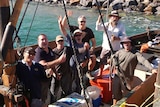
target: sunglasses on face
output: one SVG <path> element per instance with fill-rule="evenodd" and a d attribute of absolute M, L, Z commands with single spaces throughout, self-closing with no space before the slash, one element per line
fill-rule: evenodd
<path fill-rule="evenodd" d="M 82 35 L 80 34 L 75 34 L 74 37 L 78 37 Z"/>
<path fill-rule="evenodd" d="M 82 23 L 86 23 L 86 21 L 79 21 Z"/>
<path fill-rule="evenodd" d="M 59 40 L 58 42 L 63 42 L 63 40 Z"/>

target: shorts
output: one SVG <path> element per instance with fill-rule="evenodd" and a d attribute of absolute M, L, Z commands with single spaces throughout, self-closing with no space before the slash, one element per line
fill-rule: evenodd
<path fill-rule="evenodd" d="M 102 49 L 100 56 L 100 64 L 104 64 L 103 65 L 107 64 L 107 59 L 109 59 L 111 55 L 111 51 L 109 50 L 107 50 L 103 48 Z"/>

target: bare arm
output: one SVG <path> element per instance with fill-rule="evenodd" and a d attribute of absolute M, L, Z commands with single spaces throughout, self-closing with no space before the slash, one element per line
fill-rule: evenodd
<path fill-rule="evenodd" d="M 96 46 L 96 42 L 95 38 L 92 38 L 91 41 L 92 45 L 90 49 L 92 52 L 94 50 Z"/>
<path fill-rule="evenodd" d="M 39 61 L 39 63 L 47 68 L 54 68 L 55 66 L 56 65 L 62 63 L 66 61 L 66 56 L 67 55 L 63 54 L 57 59 L 52 61 L 47 62 L 44 60 Z"/>
<path fill-rule="evenodd" d="M 58 20 L 59 28 L 61 32 L 64 36 L 67 36 L 67 32 L 63 25 L 62 24 L 62 16 L 59 16 Z"/>
<path fill-rule="evenodd" d="M 62 26 L 66 28 L 66 29 L 70 29 L 69 28 L 67 21 L 67 17 L 65 16 L 64 16 L 62 22 Z M 67 16 L 72 16 L 73 12 L 70 10 L 67 11 Z"/>

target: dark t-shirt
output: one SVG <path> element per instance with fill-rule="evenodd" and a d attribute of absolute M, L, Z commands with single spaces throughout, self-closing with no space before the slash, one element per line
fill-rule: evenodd
<path fill-rule="evenodd" d="M 45 70 L 43 66 L 38 63 L 33 63 L 30 68 L 30 70 L 27 65 L 21 61 L 20 60 L 16 66 L 16 74 L 20 81 L 21 82 L 24 84 L 26 90 L 30 90 L 31 98 L 31 99 L 35 98 L 40 99 L 41 97 L 41 81 L 46 78 Z"/>
<path fill-rule="evenodd" d="M 88 42 L 90 45 L 89 41 L 91 41 L 89 40 L 95 37 L 93 32 L 90 28 L 86 27 L 86 29 L 82 30 L 82 31 L 86 33 L 83 39 L 82 38 L 82 42 Z M 70 26 L 70 29 L 72 33 L 77 29 L 80 29 L 76 26 Z"/>
<path fill-rule="evenodd" d="M 49 51 L 47 54 L 46 51 L 45 52 L 42 48 L 38 47 L 35 49 L 36 53 L 34 60 L 36 62 L 40 62 L 38 61 L 45 60 L 47 62 L 51 61 L 55 59 L 55 56 L 51 48 L 48 47 Z"/>
<path fill-rule="evenodd" d="M 53 49 L 53 51 L 55 55 L 55 59 L 58 59 L 64 52 L 66 55 L 66 61 L 65 62 L 55 66 L 57 72 L 62 74 L 62 76 L 70 72 L 70 70 L 69 61 L 72 55 L 73 55 L 73 51 L 72 48 L 68 47 L 65 47 L 61 50 L 60 50 L 56 48 Z"/>

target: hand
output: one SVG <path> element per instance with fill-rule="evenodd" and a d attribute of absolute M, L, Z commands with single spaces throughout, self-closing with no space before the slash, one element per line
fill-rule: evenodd
<path fill-rule="evenodd" d="M 60 23 L 61 25 L 62 21 L 62 16 L 59 16 L 58 19 L 58 23 Z"/>
<path fill-rule="evenodd" d="M 67 13 L 68 16 L 72 16 L 73 12 L 72 10 L 68 10 Z"/>
<path fill-rule="evenodd" d="M 112 41 L 116 40 L 116 36 L 112 35 L 111 37 L 111 41 Z"/>
<path fill-rule="evenodd" d="M 94 47 L 91 47 L 89 51 L 91 55 L 94 51 Z"/>
<path fill-rule="evenodd" d="M 81 64 L 80 62 L 80 66 L 83 68 L 88 65 L 87 64 L 84 60 Z"/>
<path fill-rule="evenodd" d="M 52 76 L 54 72 L 53 71 L 50 67 L 49 69 L 46 69 L 45 71 L 48 78 Z"/>
<path fill-rule="evenodd" d="M 153 73 L 157 73 L 159 71 L 157 69 L 153 69 L 152 72 Z"/>
<path fill-rule="evenodd" d="M 86 41 L 84 44 L 84 48 L 85 50 L 89 50 L 89 46 L 90 47 L 88 43 Z"/>

